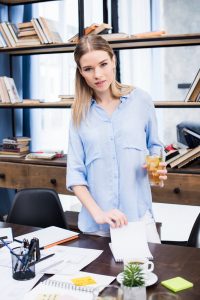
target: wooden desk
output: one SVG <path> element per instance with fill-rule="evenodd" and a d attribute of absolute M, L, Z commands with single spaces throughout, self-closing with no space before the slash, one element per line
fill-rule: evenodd
<path fill-rule="evenodd" d="M 200 300 L 200 294 L 200 249 L 177 246 L 154 244 L 149 244 L 152 253 L 154 257 L 155 271 L 154 271 L 158 276 L 158 282 L 152 286 L 147 288 L 147 292 L 148 298 L 153 292 L 162 291 L 168 291 L 159 283 L 163 280 L 178 276 L 181 276 L 194 283 L 194 287 L 178 293 L 182 300 Z M 123 270 L 123 263 L 115 263 L 108 245 L 111 239 L 101 237 L 84 235 L 80 233 L 80 237 L 76 240 L 66 243 L 65 245 L 76 247 L 80 247 L 98 249 L 104 251 L 96 260 L 83 269 L 85 271 L 116 276 Z M 38 228 L 31 227 L 0 222 L 0 228 L 12 227 L 14 236 L 19 235 L 37 230 Z"/>

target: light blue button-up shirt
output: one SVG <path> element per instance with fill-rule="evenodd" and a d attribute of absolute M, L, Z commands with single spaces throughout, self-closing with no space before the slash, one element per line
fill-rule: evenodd
<path fill-rule="evenodd" d="M 147 172 L 143 167 L 147 153 L 154 154 L 160 154 L 162 146 L 158 138 L 157 131 L 157 125 L 153 103 L 149 95 L 139 88 L 135 88 L 129 95 L 120 98 L 121 102 L 113 113 L 111 117 L 92 98 L 90 107 L 85 121 L 82 121 L 79 127 L 75 128 L 71 122 L 69 134 L 69 141 L 67 165 L 67 187 L 70 191 L 72 186 L 77 185 L 83 185 L 87 186 L 92 196 L 102 210 L 107 211 L 116 208 L 125 213 L 129 221 L 133 221 L 137 220 L 147 212 L 152 210 L 152 202 L 150 186 L 148 180 Z M 86 232 L 102 231 L 109 232 L 109 225 L 105 224 L 101 225 L 97 224 L 84 206 L 79 215 L 79 227 L 81 231 Z"/>

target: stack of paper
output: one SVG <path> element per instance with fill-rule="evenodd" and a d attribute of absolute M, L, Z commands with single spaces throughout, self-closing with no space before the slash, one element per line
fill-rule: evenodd
<path fill-rule="evenodd" d="M 114 257 L 115 261 L 118 262 L 126 260 L 131 260 L 139 258 L 141 259 L 144 258 L 153 259 L 153 257 L 149 249 L 146 236 L 145 226 L 144 222 L 138 221 L 136 222 L 129 222 L 128 225 L 118 228 L 111 228 L 111 239 L 112 243 L 110 246 L 112 252 Z"/>

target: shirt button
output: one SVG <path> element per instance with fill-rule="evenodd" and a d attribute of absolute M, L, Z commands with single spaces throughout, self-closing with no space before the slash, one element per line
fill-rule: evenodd
<path fill-rule="evenodd" d="M 110 137 L 111 142 L 113 139 L 113 137 Z"/>
<path fill-rule="evenodd" d="M 115 160 L 116 159 L 113 155 L 113 160 Z"/>

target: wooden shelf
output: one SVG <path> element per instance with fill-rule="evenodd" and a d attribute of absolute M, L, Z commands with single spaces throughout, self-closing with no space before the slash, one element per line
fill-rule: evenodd
<path fill-rule="evenodd" d="M 67 155 L 63 155 L 65 156 L 61 158 L 55 158 L 51 160 L 38 159 L 32 160 L 25 160 L 25 158 L 23 157 L 19 158 L 9 157 L 1 157 L 0 155 L 0 162 L 16 163 L 23 164 L 43 165 L 49 166 L 62 167 L 66 167 Z"/>
<path fill-rule="evenodd" d="M 6 103 L 0 103 L 0 109 L 3 108 L 16 108 L 14 109 L 21 108 L 71 108 L 71 104 L 65 103 L 67 102 L 61 101 L 63 102 L 54 102 L 36 103 L 18 103 L 14 104 Z"/>
<path fill-rule="evenodd" d="M 154 101 L 154 104 L 156 108 L 197 108 L 195 107 L 200 108 L 200 102 L 192 102 L 176 101 Z"/>
<path fill-rule="evenodd" d="M 45 102 L 41 103 L 37 102 L 29 103 L 18 103 L 14 104 L 6 103 L 0 103 L 0 108 L 16 108 L 14 109 L 21 108 L 71 108 L 71 104 L 68 103 L 64 101 L 59 101 L 61 102 Z M 200 108 L 200 102 L 192 102 L 174 101 L 155 101 L 154 104 L 156 108 Z"/>
<path fill-rule="evenodd" d="M 44 2 L 55 1 L 59 1 L 57 0 L 0 0 L 0 4 L 12 5 L 27 4 L 35 3 Z"/>
<path fill-rule="evenodd" d="M 158 47 L 166 47 L 189 46 L 200 45 L 200 33 L 190 34 L 171 35 L 167 35 L 159 37 L 149 38 L 126 38 L 118 40 L 108 41 L 113 49 L 123 50 L 124 49 L 153 48 Z M 63 53 L 70 53 L 74 51 L 76 44 L 74 43 L 64 43 L 60 44 L 51 44 L 35 46 L 17 47 L 12 48 L 10 47 L 0 49 L 0 53 L 6 53 L 14 55 L 39 54 Z"/>

